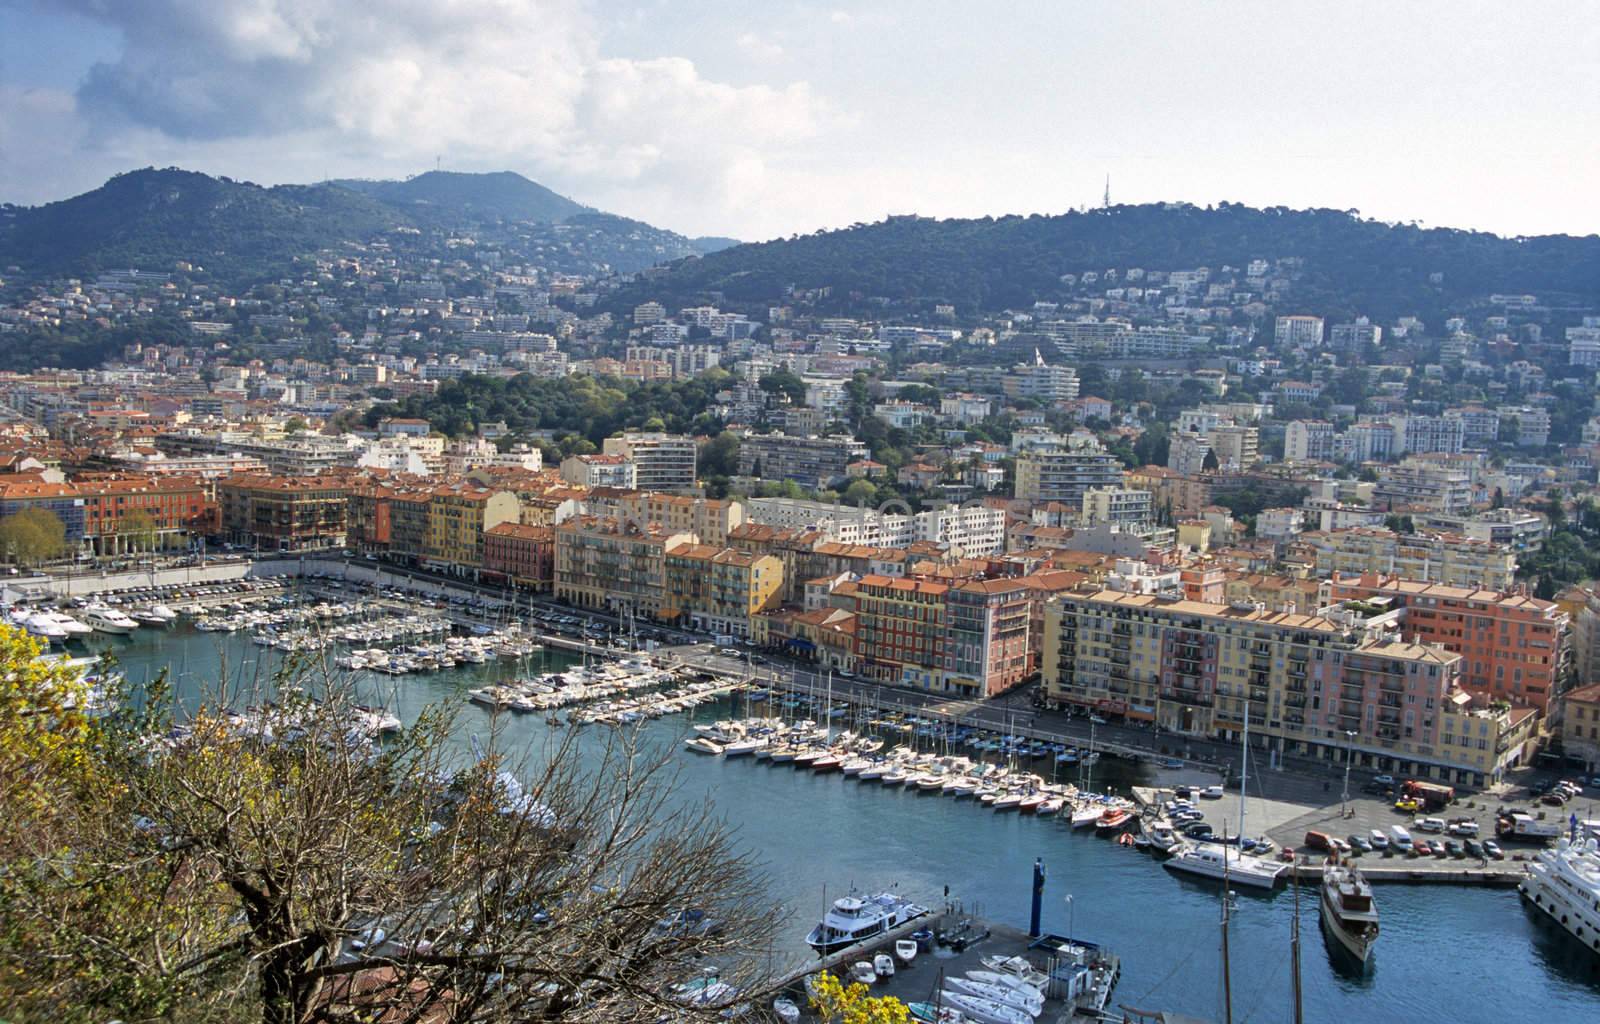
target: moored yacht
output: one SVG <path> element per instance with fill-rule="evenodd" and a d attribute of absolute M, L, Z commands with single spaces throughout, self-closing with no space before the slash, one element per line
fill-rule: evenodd
<path fill-rule="evenodd" d="M 1233 846 L 1215 843 L 1188 843 L 1177 848 L 1170 859 L 1164 862 L 1166 867 L 1172 870 L 1217 879 L 1227 878 L 1230 883 L 1261 888 L 1274 888 L 1288 865 L 1245 854 Z"/>
<path fill-rule="evenodd" d="M 1370 885 L 1353 864 L 1332 861 L 1324 867 L 1319 914 L 1325 931 L 1341 947 L 1363 963 L 1367 961 L 1379 931 L 1378 914 Z"/>
<path fill-rule="evenodd" d="M 83 610 L 83 622 L 92 627 L 97 631 L 117 635 L 130 635 L 137 629 L 138 623 L 120 611 L 107 605 L 91 605 Z"/>
<path fill-rule="evenodd" d="M 1585 837 L 1561 839 L 1554 849 L 1541 851 L 1529 866 L 1527 874 L 1518 887 L 1522 897 L 1567 930 L 1593 952 L 1600 953 L 1600 841 Z"/>
<path fill-rule="evenodd" d="M 806 942 L 821 955 L 827 955 L 882 935 L 889 930 L 926 915 L 926 909 L 896 894 L 887 892 L 868 898 L 851 895 L 836 900 L 821 921 L 808 934 Z"/>

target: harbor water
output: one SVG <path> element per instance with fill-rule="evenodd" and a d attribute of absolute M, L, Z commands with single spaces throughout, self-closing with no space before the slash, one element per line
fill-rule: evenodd
<path fill-rule="evenodd" d="M 729 760 L 692 754 L 680 745 L 692 722 L 744 713 L 723 701 L 640 725 L 648 742 L 668 745 L 681 768 L 681 798 L 710 798 L 764 865 L 784 915 L 776 956 L 784 962 L 805 955 L 802 939 L 829 901 L 852 887 L 873 892 L 891 887 L 939 906 L 946 892 L 969 913 L 1020 927 L 1027 925 L 1032 862 L 1042 857 L 1048 873 L 1044 912 L 1045 930 L 1103 943 L 1122 956 L 1123 976 L 1111 1004 L 1182 1012 L 1207 1020 L 1221 1019 L 1219 886 L 1173 875 L 1148 856 L 1056 821 L 994 812 L 977 804 L 744 758 Z M 1600 959 L 1522 907 L 1514 890 L 1436 885 L 1385 885 L 1377 891 L 1383 929 L 1371 964 L 1363 973 L 1333 955 L 1318 929 L 1315 888 L 1301 894 L 1305 1020 L 1327 1022 L 1423 1020 L 1485 1021 L 1584 1020 L 1600 1016 Z M 192 701 L 215 685 L 225 663 L 230 679 L 256 678 L 280 656 L 239 634 L 197 632 L 185 621 L 170 629 L 140 629 L 132 638 L 93 637 L 91 646 L 111 649 L 134 682 L 168 668 L 180 701 Z M 1240 890 L 1231 927 L 1234 1020 L 1285 1021 L 1290 1015 L 1290 940 L 1294 892 L 1282 889 L 1267 897 Z M 408 723 L 429 702 L 462 701 L 461 734 L 488 731 L 489 713 L 464 703 L 466 690 L 514 673 L 519 666 L 504 662 L 426 674 L 358 677 L 367 701 L 385 704 Z M 501 738 L 511 745 L 543 744 L 548 727 L 539 715 L 507 716 Z M 1139 769 L 1107 759 L 1095 767 L 1095 789 L 1139 783 Z M 564 667 L 572 656 L 550 652 L 532 656 L 524 672 Z"/>

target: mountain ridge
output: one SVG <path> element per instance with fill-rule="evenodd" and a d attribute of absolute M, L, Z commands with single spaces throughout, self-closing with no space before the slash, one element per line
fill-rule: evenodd
<path fill-rule="evenodd" d="M 756 309 L 794 289 L 827 291 L 820 308 L 852 309 L 875 297 L 879 308 L 928 311 L 936 304 L 952 303 L 961 311 L 1013 309 L 1061 296 L 1061 275 L 1133 267 L 1164 271 L 1296 256 L 1305 258 L 1305 288 L 1297 284 L 1296 300 L 1325 303 L 1329 312 L 1404 315 L 1469 295 L 1501 291 L 1560 293 L 1600 303 L 1600 235 L 1503 238 L 1484 232 L 1394 224 L 1360 218 L 1354 211 L 1162 203 L 1120 206 L 1066 214 L 947 219 L 906 216 L 784 239 L 753 243 L 661 267 L 608 297 L 606 307 L 617 311 L 652 297 L 673 307 L 709 301 Z"/>
<path fill-rule="evenodd" d="M 174 270 L 186 265 L 237 285 L 278 277 L 298 260 L 321 251 L 347 249 L 401 228 L 415 228 L 441 239 L 456 231 L 481 229 L 520 258 L 547 260 L 551 269 L 576 273 L 627 272 L 720 249 L 722 239 L 695 239 L 585 206 L 511 171 L 483 175 L 431 171 L 405 180 L 357 180 L 266 186 L 179 168 L 146 167 L 116 174 L 96 189 L 32 208 L 0 203 L 0 267 L 16 265 L 29 274 L 89 276 L 110 269 Z M 582 229 L 563 234 L 563 225 Z"/>

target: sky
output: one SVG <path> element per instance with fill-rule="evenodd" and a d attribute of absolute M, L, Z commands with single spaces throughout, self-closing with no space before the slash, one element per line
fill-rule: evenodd
<path fill-rule="evenodd" d="M 1588 3 L 1356 0 L 1196 3 L 1103 0 L 864 3 L 530 0 L 0 0 L 0 202 L 45 203 L 94 188 L 114 173 L 144 166 L 177 166 L 268 184 L 346 177 L 403 177 L 436 167 L 460 171 L 515 170 L 583 203 L 683 232 L 759 240 L 912 213 L 937 217 L 1051 213 L 1100 202 L 1109 175 L 1112 202 L 1176 201 L 1354 209 L 1372 218 L 1518 234 L 1600 233 L 1600 11 Z"/>

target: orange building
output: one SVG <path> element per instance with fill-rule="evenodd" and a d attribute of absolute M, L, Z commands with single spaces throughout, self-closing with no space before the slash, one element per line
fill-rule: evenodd
<path fill-rule="evenodd" d="M 1553 602 L 1534 598 L 1523 593 L 1457 587 L 1368 573 L 1357 578 L 1334 576 L 1329 582 L 1333 602 L 1387 600 L 1393 607 L 1406 609 L 1401 628 L 1406 641 L 1439 644 L 1462 655 L 1461 685 L 1476 697 L 1543 709 L 1561 692 L 1573 666 L 1568 614 Z"/>
<path fill-rule="evenodd" d="M 131 477 L 83 480 L 73 484 L 84 502 L 84 536 L 99 554 L 119 554 L 137 551 L 152 551 L 186 546 L 191 531 L 207 521 L 207 497 L 205 484 L 197 478 L 172 477 L 162 478 L 139 475 Z"/>

